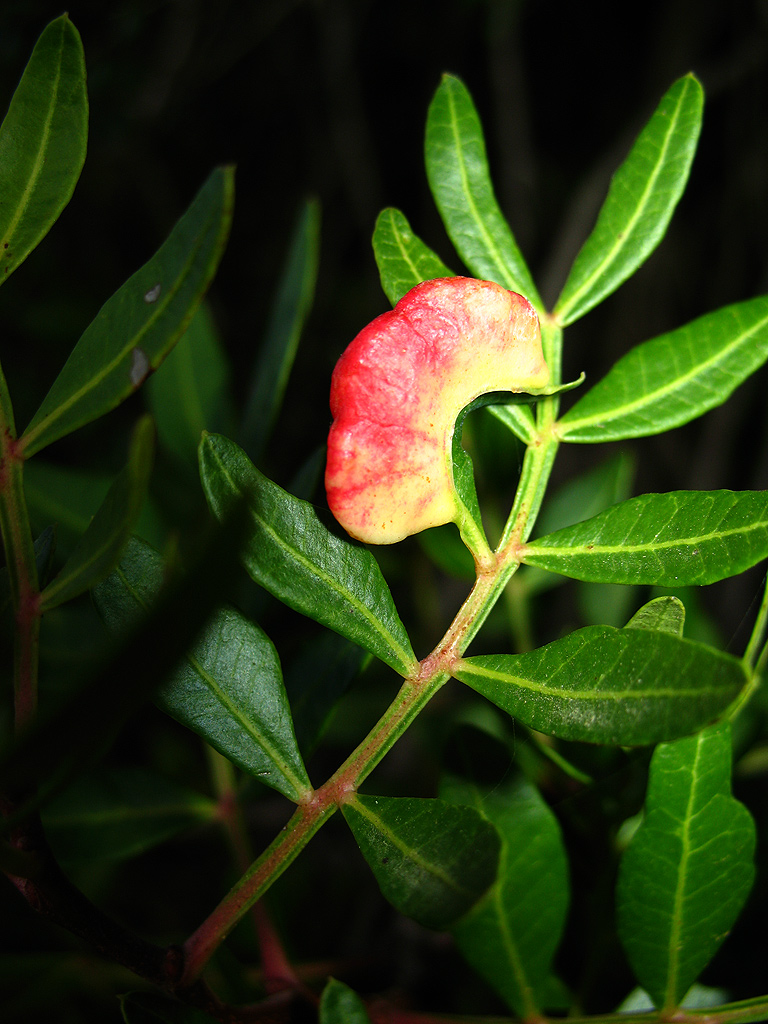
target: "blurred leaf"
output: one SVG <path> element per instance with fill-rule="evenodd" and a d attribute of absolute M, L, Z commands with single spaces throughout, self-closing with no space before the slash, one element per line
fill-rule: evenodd
<path fill-rule="evenodd" d="M 232 216 L 234 177 L 233 168 L 216 168 L 159 251 L 108 300 L 81 337 L 23 435 L 21 441 L 26 458 L 52 442 L 107 413 L 134 392 L 159 365 L 185 330 L 212 278 L 222 256 Z"/>
<path fill-rule="evenodd" d="M 431 190 L 450 238 L 465 264 L 477 278 L 493 281 L 524 296 L 540 311 L 544 308 L 521 253 L 496 200 L 491 182 L 482 129 L 478 115 L 468 91 L 458 78 L 445 74 L 430 106 L 426 128 L 425 153 L 427 174 Z"/>
<path fill-rule="evenodd" d="M 62 569 L 41 594 L 41 611 L 45 612 L 79 595 L 92 587 L 111 572 L 135 526 L 146 496 L 151 471 L 154 446 L 154 426 L 150 417 L 146 416 L 138 422 L 133 434 L 127 465 L 114 482 L 101 506 Z"/>
<path fill-rule="evenodd" d="M 725 402 L 734 390 L 763 364 L 768 356 L 768 297 L 763 296 L 717 310 L 673 331 L 637 345 L 614 365 L 605 377 L 591 388 L 558 422 L 557 434 L 566 441 L 593 443 L 659 434 L 684 424 Z"/>
<path fill-rule="evenodd" d="M 271 429 L 281 407 L 288 379 L 295 357 L 302 329 L 309 314 L 314 296 L 319 257 L 320 209 L 317 200 L 307 200 L 293 234 L 287 259 L 275 299 L 265 337 L 256 362 L 243 421 L 241 436 L 242 446 L 257 460 L 263 451 Z"/>
<path fill-rule="evenodd" d="M 346 985 L 331 977 L 324 989 L 320 1000 L 319 1013 L 319 1024 L 370 1024 L 370 1019 L 363 1002 L 357 994 Z"/>
<path fill-rule="evenodd" d="M 388 208 L 381 211 L 377 219 L 373 237 L 373 247 L 383 289 L 393 306 L 412 288 L 423 281 L 454 276 L 436 254 L 414 234 L 405 216 L 398 209 Z"/>
<path fill-rule="evenodd" d="M 357 646 L 338 635 L 324 630 L 318 636 L 303 642 L 285 671 L 285 683 L 293 713 L 294 724 L 299 747 L 307 757 L 321 737 L 339 701 L 370 657 Z"/>
<path fill-rule="evenodd" d="M 284 603 L 365 648 L 405 677 L 415 671 L 416 659 L 377 562 L 369 551 L 329 532 L 318 519 L 313 507 L 287 493 L 260 473 L 240 448 L 222 436 L 210 435 L 204 438 L 200 448 L 201 477 L 206 496 L 215 515 L 221 517 L 238 497 L 243 496 L 248 502 L 250 535 L 243 554 L 244 565 L 254 580 Z"/>
<path fill-rule="evenodd" d="M 685 617 L 685 607 L 679 599 L 671 595 L 656 598 L 643 605 L 627 623 L 627 628 L 639 628 L 667 632 L 679 637 L 683 636 Z"/>
<path fill-rule="evenodd" d="M 762 491 L 683 491 L 644 495 L 620 503 L 585 521 L 535 540 L 521 549 L 521 558 L 526 563 L 584 581 L 643 585 L 676 586 L 703 585 L 737 575 L 768 556 L 768 492 Z"/>
<path fill-rule="evenodd" d="M 147 381 L 146 393 L 148 404 L 156 423 L 159 443 L 197 472 L 197 450 L 203 430 L 229 430 L 234 420 L 234 404 L 229 386 L 229 363 L 220 343 L 209 307 L 203 301 L 192 318 L 184 334 L 156 372 Z"/>
<path fill-rule="evenodd" d="M 211 619 L 171 676 L 159 688 L 154 698 L 161 709 L 204 738 L 223 755 L 293 801 L 305 797 L 310 785 L 296 742 L 278 657 L 273 645 L 260 628 L 232 608 L 222 607 Z M 162 559 L 155 551 L 133 539 L 117 569 L 94 593 L 96 604 L 112 632 L 120 635 L 150 610 L 156 598 L 164 573 Z"/>
<path fill-rule="evenodd" d="M 82 777 L 49 804 L 43 814 L 43 823 L 57 859 L 62 863 L 117 861 L 132 857 L 195 825 L 213 820 L 218 812 L 216 802 L 146 769 L 124 767 L 101 769 L 98 773 Z"/>
<path fill-rule="evenodd" d="M 532 652 L 519 655 L 490 655 L 457 660 L 451 673 L 529 727 L 564 739 L 627 746 L 648 744 L 676 738 L 706 725 L 723 713 L 748 681 L 743 661 L 714 649 L 667 633 L 634 628 L 615 629 L 607 626 L 589 626 Z"/>
<path fill-rule="evenodd" d="M 576 258 L 553 314 L 563 327 L 581 317 L 632 275 L 654 250 L 665 234 L 670 219 L 686 185 L 701 126 L 704 93 L 696 78 L 689 74 L 675 82 L 662 99 L 654 114 L 638 138 L 630 154 L 615 174 L 595 227 Z"/>
<path fill-rule="evenodd" d="M 660 1010 L 673 1011 L 726 937 L 748 896 L 754 877 L 755 826 L 747 809 L 730 795 L 731 740 L 729 723 L 723 722 L 692 737 L 657 747 L 651 762 L 645 818 L 621 861 L 617 890 L 618 931 L 636 976 Z"/>
<path fill-rule="evenodd" d="M 472 581 L 476 578 L 476 570 L 473 557 L 461 540 L 460 536 L 454 524 L 446 525 L 426 530 L 418 534 L 418 542 L 427 555 L 434 564 L 445 572 L 460 579 Z"/>
<path fill-rule="evenodd" d="M 189 567 L 165 588 L 151 616 L 121 641 L 105 663 L 54 707 L 49 705 L 30 729 L 17 737 L 9 749 L 0 752 L 0 790 L 7 792 L 28 792 L 38 784 L 39 794 L 17 812 L 19 817 L 42 804 L 105 753 L 128 718 L 146 701 L 177 664 L 224 597 L 236 568 L 245 525 L 241 506 L 209 537 L 204 547 L 192 559 Z M 10 823 L 7 819 L 2 826 L 8 828 Z"/>
<path fill-rule="evenodd" d="M 534 786 L 520 778 L 488 787 L 457 776 L 447 776 L 440 787 L 441 798 L 472 807 L 495 826 L 501 838 L 501 852 L 497 879 L 485 896 L 453 929 L 454 938 L 464 957 L 522 1019 L 534 1019 L 542 1007 L 551 1008 L 552 962 L 563 932 L 569 900 L 568 865 L 558 822 Z"/>
<path fill-rule="evenodd" d="M 495 828 L 471 808 L 455 806 L 442 800 L 404 797 L 375 797 L 358 795 L 341 805 L 343 814 L 385 897 L 402 913 L 431 928 L 443 929 L 468 911 L 493 882 L 498 864 L 500 841 Z"/>
<path fill-rule="evenodd" d="M 49 24 L 38 40 L 0 129 L 0 284 L 14 271 L 45 236 L 71 198 L 85 159 L 88 128 L 88 105 L 84 56 L 80 36 L 65 13 Z"/>
<path fill-rule="evenodd" d="M 203 1011 L 183 1004 L 174 998 L 155 992 L 142 991 L 123 994 L 118 996 L 124 1024 L 216 1024 L 216 1019 Z"/>

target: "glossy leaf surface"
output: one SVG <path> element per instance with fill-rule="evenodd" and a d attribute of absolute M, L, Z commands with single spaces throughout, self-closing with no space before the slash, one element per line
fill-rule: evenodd
<path fill-rule="evenodd" d="M 401 912 L 429 928 L 443 929 L 468 911 L 493 882 L 498 864 L 500 842 L 496 829 L 472 808 L 456 806 L 442 800 L 401 797 L 358 796 L 342 805 L 343 814 L 384 895 Z"/>
<path fill-rule="evenodd" d="M 388 587 L 371 552 L 334 535 L 324 527 L 310 504 L 295 498 L 261 474 L 236 444 L 216 434 L 205 437 L 200 448 L 201 480 L 211 508 L 221 518 L 239 495 L 247 497 L 250 529 L 242 560 L 253 579 L 284 603 L 362 646 L 406 677 L 415 669 L 416 661 L 407 634 L 397 614 Z"/>
<path fill-rule="evenodd" d="M 661 494 L 648 494 L 622 502 L 586 521 L 537 539 L 522 550 L 524 562 L 585 581 L 674 587 L 708 584 L 740 573 L 768 556 L 768 491 L 678 491 Z"/>
<path fill-rule="evenodd" d="M 152 371 L 156 369 L 185 330 L 213 276 L 224 249 L 232 214 L 234 178 L 233 168 L 218 168 L 213 172 L 159 251 L 106 302 L 91 324 L 84 332 L 21 439 L 27 457 L 59 438 L 105 414 L 133 393 Z"/>
<path fill-rule="evenodd" d="M 722 404 L 741 383 L 763 364 L 768 356 L 768 297 L 764 296 L 717 310 L 673 331 L 638 345 L 617 362 L 603 379 L 596 384 L 562 417 L 557 426 L 558 434 L 568 441 L 593 443 L 659 434 L 683 424 Z"/>
<path fill-rule="evenodd" d="M 88 527 L 58 575 L 43 591 L 41 597 L 41 611 L 47 611 L 85 592 L 109 574 L 117 563 L 121 553 L 137 521 L 147 493 L 154 449 L 154 426 L 150 417 L 144 417 L 138 424 L 134 432 L 127 465 L 114 482 Z"/>
<path fill-rule="evenodd" d="M 213 821 L 218 810 L 215 801 L 143 768 L 122 767 L 115 769 L 103 768 L 97 773 L 82 777 L 48 805 L 43 815 L 46 833 L 59 860 L 65 864 L 123 860 L 140 854 L 174 835 L 201 823 Z"/>
<path fill-rule="evenodd" d="M 481 123 L 469 92 L 459 79 L 445 74 L 430 106 L 426 128 L 425 155 L 429 184 L 449 236 L 465 264 L 477 278 L 493 281 L 524 296 L 539 310 L 543 307 L 528 269 L 510 229 L 498 205 L 491 181 Z"/>
<path fill-rule="evenodd" d="M 592 626 L 576 631 L 533 652 L 519 655 L 488 655 L 459 660 L 451 673 L 529 727 L 564 739 L 631 746 L 654 743 L 682 736 L 711 722 L 727 708 L 748 681 L 742 661 L 712 648 L 665 633 L 641 629 Z"/>
<path fill-rule="evenodd" d="M 47 26 L 38 40 L 0 129 L 0 284 L 14 271 L 45 236 L 69 201 L 78 179 L 85 159 L 88 127 L 88 105 L 84 56 L 79 34 L 65 14 Z"/>
<path fill-rule="evenodd" d="M 627 628 L 640 628 L 667 632 L 679 637 L 683 636 L 685 617 L 685 608 L 682 602 L 675 596 L 662 596 L 652 600 L 644 605 L 635 613 L 627 624 Z"/>
<path fill-rule="evenodd" d="M 320 208 L 317 200 L 309 200 L 303 208 L 292 236 L 286 261 L 272 307 L 265 337 L 259 349 L 243 420 L 241 443 L 255 460 L 262 452 L 281 406 L 298 347 L 301 333 L 312 306 L 318 269 L 320 238 Z"/>
<path fill-rule="evenodd" d="M 467 960 L 523 1020 L 550 1003 L 552 961 L 563 932 L 569 900 L 568 866 L 558 823 L 534 786 L 521 778 L 489 788 L 451 775 L 441 786 L 441 796 L 453 802 L 473 807 L 496 827 L 502 842 L 497 879 L 486 895 L 452 930 L 459 949 Z"/>
<path fill-rule="evenodd" d="M 370 1018 L 361 999 L 351 988 L 334 978 L 330 978 L 324 989 L 320 1000 L 319 1015 L 319 1024 L 370 1024 Z"/>
<path fill-rule="evenodd" d="M 440 258 L 413 232 L 404 214 L 393 208 L 386 208 L 378 215 L 372 241 L 374 253 L 383 289 L 393 306 L 412 288 L 423 281 L 453 276 L 453 272 L 447 268 Z"/>
<path fill-rule="evenodd" d="M 730 794 L 731 746 L 730 725 L 726 722 L 691 737 L 657 747 L 651 763 L 645 818 L 621 861 L 617 892 L 618 926 L 621 940 L 640 984 L 649 992 L 657 1008 L 674 1009 L 724 940 L 746 900 L 754 878 L 755 825 L 747 809 Z"/>
<path fill-rule="evenodd" d="M 690 74 L 676 81 L 665 95 L 625 161 L 615 174 L 595 227 L 577 257 L 553 313 L 563 326 L 576 320 L 613 291 L 643 263 L 664 236 L 669 221 L 686 184 L 701 128 L 703 92 L 696 78 Z"/>
<path fill-rule="evenodd" d="M 189 652 L 155 694 L 156 703 L 167 713 L 198 734 L 245 771 L 295 801 L 305 796 L 310 786 L 296 743 L 289 706 L 284 689 L 278 656 L 270 640 L 259 627 L 232 608 L 224 607 L 212 617 Z M 121 633 L 149 611 L 162 584 L 164 572 L 162 558 L 147 545 L 133 539 L 117 569 L 95 592 L 96 604 L 113 633 Z"/>

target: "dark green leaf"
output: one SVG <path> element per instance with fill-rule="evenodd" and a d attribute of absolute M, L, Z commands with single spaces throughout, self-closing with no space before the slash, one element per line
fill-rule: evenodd
<path fill-rule="evenodd" d="M 454 276 L 436 254 L 414 234 L 405 216 L 398 209 L 386 208 L 378 215 L 373 237 L 373 247 L 383 289 L 393 306 L 412 288 L 423 281 Z"/>
<path fill-rule="evenodd" d="M 494 881 L 498 862 L 500 843 L 496 829 L 471 808 L 455 806 L 442 800 L 429 799 L 358 796 L 342 805 L 343 814 L 384 895 L 398 910 L 429 928 L 445 928 L 470 909 Z"/>
<path fill-rule="evenodd" d="M 673 331 L 636 346 L 626 355 L 562 417 L 557 426 L 559 436 L 569 441 L 591 443 L 654 435 L 684 424 L 726 401 L 733 391 L 768 359 L 768 297 L 764 296 L 718 310 Z"/>
<path fill-rule="evenodd" d="M 217 802 L 144 769 L 123 767 L 119 769 L 102 769 L 98 773 L 82 777 L 49 804 L 43 814 L 44 829 L 60 863 L 117 861 L 132 857 L 193 826 L 214 820 L 217 813 Z"/>
<path fill-rule="evenodd" d="M 640 628 L 665 632 L 681 637 L 683 636 L 685 617 L 685 605 L 676 597 L 671 595 L 658 597 L 643 605 L 627 623 L 627 628 Z"/>
<path fill-rule="evenodd" d="M 494 655 L 460 659 L 451 673 L 531 728 L 565 739 L 617 745 L 643 745 L 679 737 L 704 726 L 722 714 L 748 681 L 742 660 L 667 633 L 634 628 L 616 629 L 605 626 L 592 626 L 577 631 L 538 650 L 520 655 Z"/>
<path fill-rule="evenodd" d="M 526 563 L 584 581 L 675 587 L 708 584 L 740 573 L 768 556 L 768 491 L 721 491 L 684 491 L 645 495 L 620 503 L 586 521 L 537 539 L 521 550 L 521 557 Z"/>
<path fill-rule="evenodd" d="M 154 424 L 149 416 L 140 420 L 134 432 L 127 465 L 111 487 L 103 503 L 60 572 L 43 591 L 41 597 L 41 611 L 48 611 L 88 590 L 109 574 L 114 567 L 137 521 L 147 493 L 154 449 Z"/>
<path fill-rule="evenodd" d="M 576 320 L 613 291 L 645 261 L 664 236 L 668 223 L 685 187 L 698 140 L 702 120 L 703 92 L 697 78 L 689 74 L 674 83 L 665 95 L 625 161 L 615 174 L 595 227 L 577 257 L 553 313 L 563 326 Z"/>
<path fill-rule="evenodd" d="M 320 208 L 317 200 L 307 200 L 293 234 L 287 259 L 275 299 L 265 337 L 256 362 L 243 421 L 241 443 L 255 460 L 260 456 L 281 406 L 302 330 L 313 301 L 319 258 Z"/>
<path fill-rule="evenodd" d="M 182 337 L 156 372 L 147 381 L 146 393 L 148 404 L 156 423 L 159 443 L 181 461 L 197 470 L 197 450 L 203 430 L 229 430 L 234 420 L 234 404 L 229 385 L 229 368 L 208 306 L 202 302 Z"/>
<path fill-rule="evenodd" d="M 496 882 L 481 900 L 452 930 L 463 956 L 493 987 L 522 1019 L 534 1019 L 542 1007 L 550 1006 L 552 962 L 564 928 L 569 900 L 568 867 L 558 822 L 534 786 L 521 778 L 488 788 L 452 775 L 441 785 L 441 796 L 453 802 L 470 806 L 495 826 L 501 838 L 501 852 Z"/>
<path fill-rule="evenodd" d="M 47 233 L 69 201 L 81 172 L 86 152 L 88 125 L 88 105 L 84 56 L 79 34 L 65 14 L 50 23 L 39 38 L 0 129 L 0 284 L 17 268 Z"/>
<path fill-rule="evenodd" d="M 363 1002 L 355 992 L 343 983 L 331 977 L 322 993 L 319 1010 L 319 1024 L 370 1024 L 370 1019 Z"/>
<path fill-rule="evenodd" d="M 83 334 L 25 432 L 21 443 L 27 457 L 59 438 L 105 414 L 133 393 L 163 360 L 187 326 L 213 276 L 224 249 L 232 214 L 234 182 L 233 168 L 218 168 L 213 172 L 159 251 L 109 299 Z"/>
<path fill-rule="evenodd" d="M 321 523 L 311 505 L 292 496 L 262 475 L 239 447 L 224 437 L 211 435 L 204 438 L 200 450 L 201 478 L 212 511 L 220 518 L 240 495 L 248 501 L 250 533 L 243 557 L 246 568 L 254 580 L 286 604 L 367 649 L 405 677 L 416 670 L 416 661 L 407 634 L 398 616 L 388 588 L 371 552 L 329 532 Z"/>
<path fill-rule="evenodd" d="M 754 878 L 755 825 L 747 809 L 730 795 L 731 737 L 727 721 L 683 740 L 659 746 L 652 757 L 645 818 L 622 859 L 617 890 L 618 925 L 620 937 L 637 977 L 660 1010 L 673 1011 L 724 940 L 746 900 Z"/>
<path fill-rule="evenodd" d="M 478 115 L 468 91 L 459 79 L 445 74 L 430 106 L 426 129 L 425 152 L 427 174 L 432 192 L 449 236 L 466 266 L 479 278 L 492 281 L 523 295 L 539 310 L 543 307 L 523 257 L 496 200 L 491 183 L 482 128 Z"/>
<path fill-rule="evenodd" d="M 215 614 L 177 668 L 156 692 L 156 702 L 164 711 L 206 739 L 215 748 L 246 771 L 293 800 L 304 798 L 311 787 L 297 746 L 277 653 L 264 631 L 233 609 L 224 607 Z M 116 570 L 93 594 L 100 611 L 113 632 L 122 633 L 150 609 L 156 598 L 164 573 L 161 556 L 139 541 L 132 540 Z"/>

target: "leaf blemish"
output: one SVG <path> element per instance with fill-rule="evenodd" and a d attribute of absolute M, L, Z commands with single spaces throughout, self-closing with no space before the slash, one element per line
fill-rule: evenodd
<path fill-rule="evenodd" d="M 151 371 L 150 363 L 146 354 L 140 347 L 133 347 L 131 355 L 130 381 L 133 387 L 138 388 L 144 381 Z"/>
<path fill-rule="evenodd" d="M 144 294 L 144 301 L 149 304 L 154 303 L 159 297 L 161 290 L 161 284 L 157 283 Z"/>

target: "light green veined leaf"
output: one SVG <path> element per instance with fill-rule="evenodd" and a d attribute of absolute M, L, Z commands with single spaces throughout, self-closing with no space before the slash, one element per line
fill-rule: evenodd
<path fill-rule="evenodd" d="M 39 38 L 0 129 L 0 284 L 18 267 L 47 233 L 71 198 L 85 159 L 88 127 L 88 105 L 84 56 L 80 36 L 65 13 L 49 24 Z"/>
<path fill-rule="evenodd" d="M 319 1015 L 319 1024 L 371 1024 L 369 1016 L 361 999 L 351 988 L 334 978 L 330 978 L 324 989 L 320 1000 Z"/>
<path fill-rule="evenodd" d="M 768 556 L 768 491 L 683 491 L 644 495 L 622 502 L 583 522 L 537 539 L 524 547 L 520 556 L 527 563 L 583 581 L 676 587 L 708 584 L 740 573 Z"/>
<path fill-rule="evenodd" d="M 618 361 L 603 379 L 596 384 L 561 418 L 556 427 L 559 436 L 567 441 L 591 443 L 654 435 L 684 424 L 725 402 L 735 389 L 768 359 L 768 297 L 762 296 L 708 314 L 678 329 L 638 345 Z"/>
<path fill-rule="evenodd" d="M 436 254 L 414 234 L 405 216 L 398 209 L 386 208 L 378 216 L 373 236 L 373 249 L 381 280 L 382 288 L 393 306 L 413 287 L 425 280 L 454 276 Z"/>
<path fill-rule="evenodd" d="M 425 144 L 426 167 L 429 184 L 449 236 L 465 264 L 477 278 L 493 281 L 524 296 L 540 311 L 543 307 L 528 269 L 511 231 L 497 203 L 491 182 L 482 127 L 469 92 L 458 78 L 445 74 L 429 108 Z"/>
<path fill-rule="evenodd" d="M 222 254 L 231 222 L 234 185 L 234 168 L 218 168 L 212 173 L 159 251 L 106 302 L 90 325 L 82 335 L 20 440 L 26 457 L 106 413 L 132 394 L 161 362 L 185 330 L 211 280 Z"/>
<path fill-rule="evenodd" d="M 535 651 L 518 655 L 489 655 L 457 660 L 451 673 L 532 729 L 569 740 L 630 746 L 655 743 L 683 736 L 713 721 L 727 709 L 748 682 L 743 661 L 714 649 L 667 633 L 634 628 L 618 629 L 606 626 L 591 626 L 574 632 Z"/>
<path fill-rule="evenodd" d="M 613 291 L 643 263 L 661 240 L 687 181 L 701 126 L 703 94 L 700 84 L 691 73 L 674 83 L 662 99 L 654 114 L 638 138 L 630 154 L 615 174 L 595 227 L 576 258 L 553 314 L 563 326 L 576 320 Z"/>
<path fill-rule="evenodd" d="M 729 723 L 724 722 L 689 738 L 658 746 L 651 762 L 645 818 L 621 861 L 617 890 L 618 932 L 636 975 L 659 1009 L 672 1012 L 726 937 L 748 896 L 754 877 L 755 824 L 746 808 L 731 796 L 731 739 Z"/>

